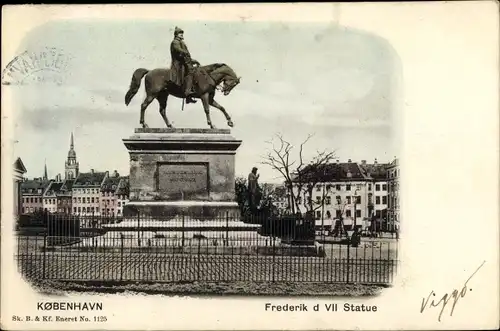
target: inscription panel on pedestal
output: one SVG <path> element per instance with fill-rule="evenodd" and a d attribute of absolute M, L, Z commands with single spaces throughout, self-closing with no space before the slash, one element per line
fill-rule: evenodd
<path fill-rule="evenodd" d="M 160 162 L 157 166 L 157 191 L 162 197 L 171 200 L 201 200 L 208 199 L 209 193 L 208 163 Z"/>

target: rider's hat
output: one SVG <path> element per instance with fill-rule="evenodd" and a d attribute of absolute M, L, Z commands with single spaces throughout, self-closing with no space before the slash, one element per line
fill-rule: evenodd
<path fill-rule="evenodd" d="M 176 36 L 181 33 L 184 33 L 184 31 L 180 28 L 176 26 L 174 32 L 174 36 Z"/>

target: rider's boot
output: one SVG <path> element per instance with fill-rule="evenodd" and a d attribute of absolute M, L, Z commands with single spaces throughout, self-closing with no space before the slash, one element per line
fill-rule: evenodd
<path fill-rule="evenodd" d="M 194 94 L 192 90 L 192 83 L 193 79 L 192 75 L 188 75 L 186 78 L 185 87 L 185 93 L 184 93 L 186 97 L 186 103 L 196 103 L 196 100 L 193 99 L 193 94 Z"/>

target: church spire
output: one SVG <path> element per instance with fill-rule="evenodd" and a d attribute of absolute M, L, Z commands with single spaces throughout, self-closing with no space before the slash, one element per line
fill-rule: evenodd
<path fill-rule="evenodd" d="M 48 174 L 47 169 L 46 158 L 45 160 L 44 171 L 43 180 L 47 181 L 48 179 Z"/>
<path fill-rule="evenodd" d="M 74 149 L 74 144 L 73 131 L 71 134 L 70 149 Z"/>

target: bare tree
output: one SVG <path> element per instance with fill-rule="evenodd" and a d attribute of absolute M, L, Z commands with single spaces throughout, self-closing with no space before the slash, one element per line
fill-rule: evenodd
<path fill-rule="evenodd" d="M 304 149 L 307 142 L 311 139 L 312 135 L 310 133 L 307 137 L 299 146 L 297 156 L 293 156 L 294 147 L 291 143 L 284 139 L 282 135 L 277 134 L 274 140 L 268 141 L 269 147 L 268 151 L 263 157 L 262 164 L 268 165 L 279 173 L 283 179 L 290 198 L 290 206 L 292 214 L 300 211 L 299 205 L 304 197 L 304 205 L 307 212 L 313 212 L 324 204 L 324 200 L 329 190 L 324 190 L 320 200 L 313 202 L 312 195 L 314 189 L 319 182 L 324 182 L 328 175 L 328 164 L 336 158 L 334 151 L 317 151 L 316 155 L 312 158 L 310 162 L 306 162 L 304 158 Z"/>

